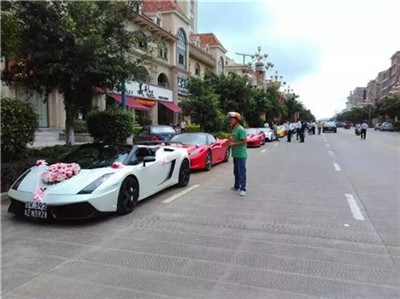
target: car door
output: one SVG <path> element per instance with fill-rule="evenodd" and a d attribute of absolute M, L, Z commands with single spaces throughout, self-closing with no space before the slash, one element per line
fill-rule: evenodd
<path fill-rule="evenodd" d="M 223 160 L 225 155 L 225 152 L 222 146 L 221 142 L 218 141 L 215 137 L 211 135 L 207 135 L 207 143 L 210 147 L 212 152 L 212 163 L 214 164 L 219 162 Z"/>
<path fill-rule="evenodd" d="M 134 165 L 135 169 L 135 173 L 138 179 L 140 188 L 139 189 L 140 194 L 139 195 L 140 199 L 147 197 L 152 194 L 162 189 L 161 187 L 165 179 L 168 175 L 168 165 L 166 165 L 165 161 L 157 157 L 157 152 L 153 153 L 146 148 L 148 147 L 138 147 L 136 154 L 132 156 L 130 164 Z M 156 161 L 146 162 L 144 160 L 144 158 L 149 156 L 154 157 Z M 161 151 L 162 149 L 157 150 Z"/>

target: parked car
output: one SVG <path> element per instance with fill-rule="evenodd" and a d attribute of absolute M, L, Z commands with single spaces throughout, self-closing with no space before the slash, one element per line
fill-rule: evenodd
<path fill-rule="evenodd" d="M 246 128 L 247 136 L 247 146 L 250 147 L 259 147 L 263 144 L 265 144 L 265 133 L 256 128 Z"/>
<path fill-rule="evenodd" d="M 323 130 L 322 128 L 323 133 L 328 132 L 332 132 L 337 133 L 337 128 L 335 122 L 325 122 L 323 126 Z"/>
<path fill-rule="evenodd" d="M 264 132 L 265 138 L 265 140 L 270 142 L 271 141 L 276 140 L 277 137 L 275 135 L 273 131 L 269 128 L 263 127 L 259 127 L 261 128 L 257 128 L 261 131 Z"/>
<path fill-rule="evenodd" d="M 278 127 L 277 125 L 277 133 L 279 138 L 281 138 L 285 136 L 286 136 L 287 132 L 287 128 L 283 125 L 279 125 Z"/>
<path fill-rule="evenodd" d="M 377 123 L 374 127 L 375 132 L 377 130 L 381 130 L 381 126 L 382 124 L 381 123 Z"/>
<path fill-rule="evenodd" d="M 170 142 L 173 143 L 175 142 L 181 144 L 188 151 L 190 160 L 190 169 L 202 169 L 207 171 L 211 169 L 212 165 L 222 162 L 228 162 L 230 154 L 230 149 L 228 146 L 228 139 L 220 139 L 216 138 L 212 135 L 207 133 L 183 133 L 174 136 Z"/>
<path fill-rule="evenodd" d="M 171 126 L 167 125 L 145 125 L 140 131 L 138 134 L 133 137 L 133 142 L 148 141 L 169 141 L 174 136 L 179 133 Z"/>
<path fill-rule="evenodd" d="M 382 124 L 380 128 L 381 131 L 394 131 L 393 123 L 389 122 L 386 122 L 382 123 Z"/>
<path fill-rule="evenodd" d="M 122 215 L 133 211 L 137 202 L 173 185 L 184 187 L 188 184 L 190 177 L 190 168 L 189 156 L 186 150 L 182 148 L 136 145 L 114 145 L 94 143 L 82 145 L 69 154 L 57 160 L 63 163 L 47 165 L 44 160 L 40 160 L 16 180 L 7 193 L 11 201 L 8 211 L 14 214 L 37 219 L 72 219 L 93 217 L 105 213 L 116 213 Z M 59 170 L 63 169 L 64 173 Z"/>

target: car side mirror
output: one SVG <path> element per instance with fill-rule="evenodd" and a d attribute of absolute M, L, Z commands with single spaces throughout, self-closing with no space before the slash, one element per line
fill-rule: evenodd
<path fill-rule="evenodd" d="M 146 163 L 151 162 L 157 161 L 156 160 L 156 158 L 152 156 L 145 156 L 143 159 L 143 167 L 147 166 L 146 165 Z"/>

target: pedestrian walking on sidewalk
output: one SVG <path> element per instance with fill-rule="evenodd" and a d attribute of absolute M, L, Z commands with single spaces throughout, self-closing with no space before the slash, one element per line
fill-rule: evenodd
<path fill-rule="evenodd" d="M 240 125 L 241 117 L 240 113 L 234 112 L 229 112 L 228 115 L 230 125 L 233 129 L 232 133 L 232 137 L 230 138 L 229 145 L 232 150 L 232 155 L 234 166 L 234 186 L 231 188 L 236 191 L 240 191 L 240 196 L 246 196 L 246 171 L 247 149 L 247 134 L 244 128 Z"/>

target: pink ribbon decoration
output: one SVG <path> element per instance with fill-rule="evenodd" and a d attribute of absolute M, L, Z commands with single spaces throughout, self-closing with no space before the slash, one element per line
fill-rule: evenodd
<path fill-rule="evenodd" d="M 33 201 L 36 202 L 43 202 L 45 194 L 45 190 L 46 189 L 42 188 L 39 187 L 35 189 L 33 196 Z"/>

